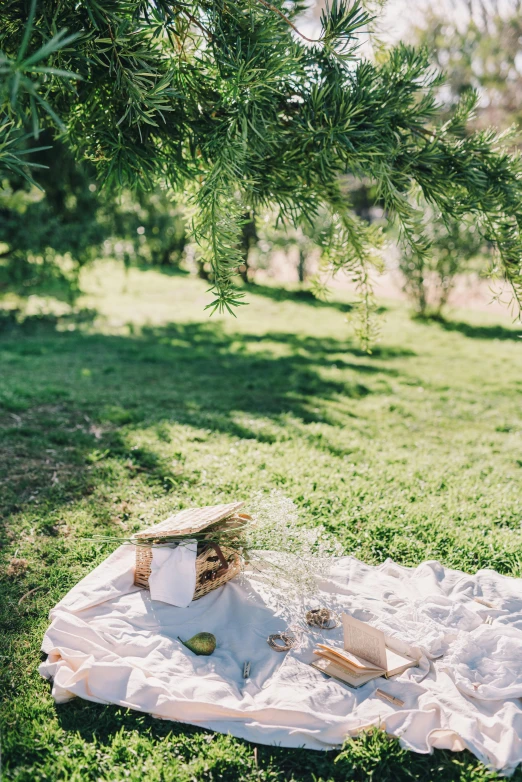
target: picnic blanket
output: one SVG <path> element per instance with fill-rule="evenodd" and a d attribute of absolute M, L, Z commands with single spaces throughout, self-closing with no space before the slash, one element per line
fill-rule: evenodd
<path fill-rule="evenodd" d="M 148 591 L 133 586 L 134 547 L 122 546 L 71 590 L 50 613 L 51 622 L 41 649 L 48 655 L 39 672 L 52 681 L 52 695 L 60 704 L 75 696 L 100 703 L 118 705 L 265 744 L 324 750 L 339 748 L 345 739 L 373 726 L 380 726 L 411 750 L 426 754 L 437 748 L 472 751 L 485 765 L 509 775 L 522 760 L 522 582 L 487 569 L 472 575 L 448 569 L 430 560 L 411 570 L 389 560 L 374 568 L 351 557 L 335 558 L 329 574 L 318 583 L 317 602 L 373 624 L 418 656 L 420 665 L 391 680 L 377 679 L 354 691 L 309 667 L 317 641 L 341 642 L 342 630 L 303 632 L 299 646 L 286 653 L 273 652 L 266 643 L 267 636 L 288 626 L 272 603 L 269 586 L 259 574 L 248 572 L 182 609 L 151 599 Z M 214 632 L 218 648 L 211 657 L 196 656 L 179 642 L 201 631 Z M 405 702 L 401 707 L 382 701 L 374 692 L 378 687 Z M 250 679 L 243 679 L 243 663 L 251 661 Z"/>

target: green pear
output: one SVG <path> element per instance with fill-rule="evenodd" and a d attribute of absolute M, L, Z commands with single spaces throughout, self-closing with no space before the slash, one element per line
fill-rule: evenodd
<path fill-rule="evenodd" d="M 216 648 L 216 638 L 212 633 L 206 632 L 201 632 L 184 642 L 178 635 L 178 640 L 192 652 L 197 655 L 203 655 L 207 656 L 212 654 Z"/>

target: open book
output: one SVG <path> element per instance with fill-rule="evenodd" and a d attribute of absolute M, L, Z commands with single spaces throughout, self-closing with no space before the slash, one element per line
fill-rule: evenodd
<path fill-rule="evenodd" d="M 379 630 L 346 614 L 343 614 L 344 648 L 332 647 L 320 643 L 314 653 L 318 658 L 311 665 L 322 672 L 353 687 L 359 687 L 371 680 L 383 676 L 388 677 L 397 675 L 411 667 L 417 665 L 417 661 L 404 656 L 387 647 L 385 634 Z"/>

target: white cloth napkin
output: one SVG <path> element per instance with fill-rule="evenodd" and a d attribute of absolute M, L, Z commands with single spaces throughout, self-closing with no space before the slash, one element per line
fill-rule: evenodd
<path fill-rule="evenodd" d="M 161 548 L 154 548 L 149 579 L 150 594 L 152 599 L 180 607 L 187 607 L 192 601 L 196 584 L 196 569 L 197 541 L 191 540 L 174 548 L 166 546 Z"/>

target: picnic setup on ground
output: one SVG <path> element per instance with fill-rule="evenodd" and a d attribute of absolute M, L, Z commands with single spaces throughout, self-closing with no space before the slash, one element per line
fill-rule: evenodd
<path fill-rule="evenodd" d="M 471 576 L 429 560 L 411 569 L 388 560 L 374 567 L 342 553 L 322 526 L 309 530 L 300 523 L 294 504 L 276 492 L 258 496 L 246 507 L 240 502 L 186 509 L 126 539 L 53 608 L 42 648 L 46 656 L 39 672 L 52 682 L 52 695 L 59 704 L 77 696 L 94 702 L 118 705 L 260 743 L 323 750 L 339 748 L 345 739 L 373 727 L 399 738 L 402 746 L 424 754 L 436 748 L 471 751 L 488 767 L 509 775 L 522 760 L 522 581 L 484 569 Z"/>

